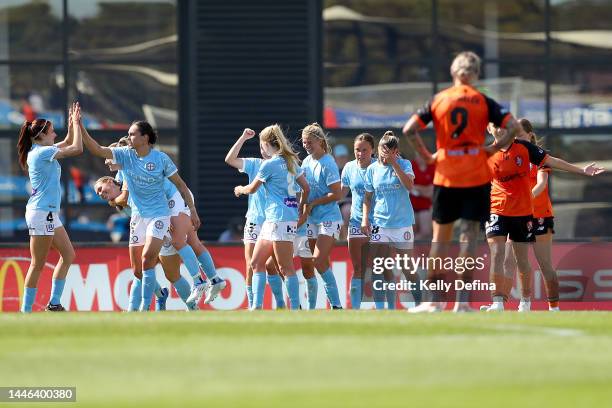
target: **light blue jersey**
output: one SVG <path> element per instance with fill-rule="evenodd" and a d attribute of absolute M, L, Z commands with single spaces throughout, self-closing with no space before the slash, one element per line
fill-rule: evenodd
<path fill-rule="evenodd" d="M 266 206 L 266 196 L 265 189 L 260 188 L 257 192 L 248 196 L 248 209 L 245 217 L 247 223 L 262 224 L 266 218 L 265 214 Z M 248 178 L 249 184 L 255 179 L 259 171 L 263 159 L 257 158 L 243 158 L 243 168 L 238 171 L 247 174 Z"/>
<path fill-rule="evenodd" d="M 318 161 L 310 155 L 306 157 L 301 166 L 311 190 L 308 199 L 308 203 L 325 196 L 330 192 L 329 186 L 340 181 L 339 171 L 334 159 L 330 154 L 325 154 Z M 309 223 L 316 224 L 324 222 L 341 222 L 342 218 L 339 207 L 337 202 L 330 203 L 313 207 L 309 217 Z"/>
<path fill-rule="evenodd" d="M 164 189 L 164 181 L 178 171 L 172 160 L 165 153 L 152 149 L 149 154 L 144 157 L 139 157 L 134 150 L 128 147 L 111 148 L 114 161 L 122 167 L 124 177 L 127 182 L 131 200 L 132 214 L 136 213 L 145 218 L 152 218 L 166 216 L 170 214 Z"/>
<path fill-rule="evenodd" d="M 365 192 L 365 176 L 367 168 L 361 168 L 356 159 L 344 165 L 341 178 L 342 187 L 350 188 L 352 200 L 350 216 L 350 225 L 360 226 L 362 221 L 363 205 L 363 200 Z M 373 215 L 373 208 L 370 214 L 370 220 Z M 371 163 L 374 163 L 376 159 L 372 158 Z"/>
<path fill-rule="evenodd" d="M 173 182 L 166 178 L 164 181 L 164 194 L 169 201 L 178 190 Z M 118 183 L 123 183 L 125 177 L 122 170 L 118 170 L 115 179 Z M 131 205 L 131 195 L 128 195 L 128 205 L 132 206 Z"/>
<path fill-rule="evenodd" d="M 288 171 L 286 162 L 284 158 L 280 156 L 274 156 L 273 158 L 263 161 L 257 174 L 256 178 L 264 183 L 262 187 L 265 191 L 266 204 L 265 215 L 265 219 L 270 222 L 297 221 L 298 217 L 298 202 L 296 197 L 295 184 L 295 178 L 300 176 L 303 172 L 297 167 L 298 174 L 294 175 Z"/>
<path fill-rule="evenodd" d="M 372 224 L 378 226 L 386 228 L 400 228 L 412 226 L 414 223 L 414 212 L 409 197 L 409 192 L 402 184 L 391 165 L 384 165 L 377 160 L 367 168 L 365 180 L 365 190 L 369 192 L 374 192 L 373 199 L 373 203 L 374 211 Z M 398 158 L 398 162 L 402 170 L 408 174 L 414 176 L 411 164 L 409 160 Z"/>
<path fill-rule="evenodd" d="M 42 146 L 34 143 L 27 156 L 27 163 L 32 192 L 27 204 L 26 208 L 32 210 L 40 210 L 54 212 L 60 212 L 61 194 L 60 180 L 61 174 L 61 167 L 55 156 L 60 149 L 55 146 Z"/>

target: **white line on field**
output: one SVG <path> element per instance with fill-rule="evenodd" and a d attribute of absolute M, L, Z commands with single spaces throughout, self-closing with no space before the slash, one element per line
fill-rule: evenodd
<path fill-rule="evenodd" d="M 538 326 L 515 324 L 496 324 L 494 325 L 484 327 L 496 329 L 502 331 L 525 332 L 532 332 L 563 337 L 580 336 L 585 334 L 582 330 L 565 328 L 555 328 L 542 326 Z"/>

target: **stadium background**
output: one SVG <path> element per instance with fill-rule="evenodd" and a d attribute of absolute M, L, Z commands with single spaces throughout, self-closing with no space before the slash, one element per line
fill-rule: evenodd
<path fill-rule="evenodd" d="M 454 52 L 472 49 L 484 58 L 482 89 L 511 109 L 515 115 L 531 118 L 552 153 L 573 162 L 597 161 L 609 168 L 612 149 L 612 72 L 611 34 L 612 2 L 599 0 L 541 0 L 476 2 L 452 0 L 263 0 L 257 1 L 223 0 L 178 1 L 6 0 L 0 6 L 0 242 L 25 244 L 27 236 L 23 214 L 28 194 L 26 178 L 18 167 L 15 150 L 17 130 L 25 117 L 34 113 L 53 120 L 61 136 L 69 101 L 78 98 L 84 106 L 87 126 L 96 139 L 107 144 L 125 134 L 131 120 L 145 118 L 160 129 L 160 148 L 172 155 L 195 195 L 204 226 L 199 233 L 204 240 L 215 240 L 232 217 L 244 215 L 246 200 L 234 199 L 231 187 L 245 180 L 222 162 L 225 152 L 245 126 L 260 129 L 271 122 L 280 122 L 294 141 L 307 122 L 318 121 L 327 125 L 334 142 L 350 148 L 353 135 L 366 129 L 378 137 L 387 128 L 397 129 L 416 108 L 449 82 L 448 68 Z M 555 207 L 557 239 L 609 239 L 612 219 L 612 175 L 588 179 L 555 172 L 550 190 Z M 62 203 L 67 228 L 74 242 L 110 241 L 106 221 L 113 211 L 93 194 L 91 183 L 106 171 L 101 162 L 87 154 L 62 162 L 65 196 Z M 258 154 L 256 142 L 246 146 L 245 154 Z M 431 129 L 425 132 L 428 142 L 433 143 Z"/>

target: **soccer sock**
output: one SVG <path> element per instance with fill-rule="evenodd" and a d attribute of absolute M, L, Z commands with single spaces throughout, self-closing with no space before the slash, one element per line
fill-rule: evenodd
<path fill-rule="evenodd" d="M 309 310 L 313 310 L 316 308 L 318 291 L 318 282 L 316 277 L 311 277 L 313 278 L 306 279 L 308 295 L 309 309 Z"/>
<path fill-rule="evenodd" d="M 214 279 L 218 276 L 215 267 L 214 262 L 209 252 L 206 250 L 197 258 L 204 272 L 207 277 L 213 284 L 217 282 Z"/>
<path fill-rule="evenodd" d="M 191 287 L 187 280 L 184 277 L 180 276 L 178 280 L 173 283 L 173 285 L 176 291 L 185 304 L 190 295 L 191 291 Z"/>
<path fill-rule="evenodd" d="M 263 307 L 265 287 L 266 283 L 266 272 L 255 272 L 252 279 L 253 295 L 253 302 L 252 309 L 260 309 Z"/>
<path fill-rule="evenodd" d="M 36 295 L 37 291 L 37 288 L 35 288 L 25 287 L 24 295 L 21 310 L 21 312 L 25 313 L 29 313 L 32 312 L 32 307 L 35 300 Z"/>
<path fill-rule="evenodd" d="M 249 310 L 252 306 L 253 302 L 253 292 L 252 287 L 253 286 L 249 285 L 247 287 L 246 285 L 246 289 L 248 304 L 248 306 Z"/>
<path fill-rule="evenodd" d="M 384 281 L 383 276 L 379 274 L 372 275 L 372 289 L 373 299 L 375 304 L 375 308 L 378 310 L 385 309 L 385 290 L 382 289 Z"/>
<path fill-rule="evenodd" d="M 274 275 L 267 275 L 267 281 L 271 288 L 273 294 L 276 301 L 277 308 L 285 308 L 285 304 L 283 291 L 282 284 L 282 280 L 278 274 Z"/>
<path fill-rule="evenodd" d="M 290 301 L 290 307 L 292 310 L 296 310 L 300 308 L 299 289 L 299 282 L 298 278 L 295 274 L 287 277 L 285 282 Z"/>
<path fill-rule="evenodd" d="M 362 292 L 362 279 L 354 278 L 351 281 L 351 287 L 350 291 L 351 305 L 352 309 L 356 309 L 356 310 L 360 309 L 361 304 Z"/>
<path fill-rule="evenodd" d="M 321 275 L 321 276 L 325 284 L 325 290 L 329 301 L 332 306 L 341 306 L 338 290 L 335 278 L 332 272 L 331 267 Z"/>
<path fill-rule="evenodd" d="M 129 294 L 129 302 L 128 311 L 138 311 L 141 303 L 142 297 L 142 281 L 136 277 L 133 277 L 132 283 Z"/>
<path fill-rule="evenodd" d="M 202 279 L 200 275 L 200 266 L 197 258 L 194 252 L 190 245 L 185 245 L 184 247 L 177 251 L 186 267 L 189 273 L 193 277 L 195 284 L 202 284 Z"/>
<path fill-rule="evenodd" d="M 389 310 L 394 310 L 396 307 L 396 294 L 395 290 L 387 289 L 386 292 L 387 305 Z"/>
<path fill-rule="evenodd" d="M 148 311 L 151 303 L 155 288 L 156 280 L 155 273 L 155 269 L 148 269 L 143 271 L 142 286 L 142 299 L 140 307 L 140 311 Z"/>
<path fill-rule="evenodd" d="M 60 300 L 62 295 L 65 283 L 65 279 L 52 279 L 52 282 L 51 295 L 49 303 L 53 305 L 55 305 L 60 304 Z"/>
<path fill-rule="evenodd" d="M 163 294 L 161 290 L 162 289 L 157 280 L 155 282 L 155 286 L 154 293 L 156 297 L 160 298 L 164 295 Z"/>

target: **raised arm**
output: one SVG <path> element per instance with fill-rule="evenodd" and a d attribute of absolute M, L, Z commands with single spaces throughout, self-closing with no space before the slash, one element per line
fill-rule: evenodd
<path fill-rule="evenodd" d="M 255 132 L 251 129 L 245 128 L 242 134 L 235 143 L 230 149 L 225 158 L 225 162 L 229 165 L 237 169 L 242 169 L 243 165 L 243 159 L 238 157 L 238 156 L 243 145 L 247 140 L 252 138 L 255 136 Z"/>
<path fill-rule="evenodd" d="M 82 123 L 80 123 L 80 131 L 82 132 L 83 142 L 88 151 L 89 151 L 95 156 L 107 159 L 113 159 L 113 154 L 111 148 L 105 147 L 98 144 L 89 134 Z"/>
<path fill-rule="evenodd" d="M 60 142 L 56 143 L 55 146 L 59 148 L 63 148 L 68 146 L 72 144 L 73 139 L 73 135 L 74 129 L 72 117 L 73 117 L 73 113 L 75 106 L 76 103 L 74 103 L 70 106 L 69 110 L 68 119 L 68 124 L 67 135 L 65 139 Z"/>
<path fill-rule="evenodd" d="M 245 186 L 241 186 L 241 185 L 235 187 L 234 189 L 234 193 L 236 197 L 240 197 L 242 195 L 246 195 L 255 193 L 261 186 L 263 183 L 262 181 L 258 179 L 254 179 L 251 183 Z"/>
<path fill-rule="evenodd" d="M 80 130 L 81 116 L 81 111 L 78 102 L 75 106 L 71 116 L 72 127 L 74 128 L 74 136 L 71 141 L 71 144 L 66 147 L 60 147 L 58 152 L 55 156 L 56 159 L 59 159 L 76 156 L 83 153 L 83 145 L 82 134 Z"/>
<path fill-rule="evenodd" d="M 425 160 L 427 164 L 432 164 L 435 160 L 431 153 L 427 148 L 422 138 L 419 133 L 420 125 L 417 115 L 413 115 L 407 122 L 404 126 L 402 130 L 403 135 L 407 137 L 408 141 L 416 152 Z"/>
<path fill-rule="evenodd" d="M 548 155 L 544 160 L 542 164 L 544 164 L 550 167 L 569 172 L 588 176 L 592 176 L 597 175 L 603 173 L 605 169 L 596 165 L 596 163 L 592 163 L 582 168 L 558 158 Z"/>
<path fill-rule="evenodd" d="M 511 116 L 507 121 L 505 128 L 503 132 L 498 129 L 495 130 L 498 132 L 499 138 L 496 137 L 495 141 L 490 145 L 486 146 L 483 150 L 490 156 L 511 143 L 516 136 L 519 130 L 519 125 L 515 118 Z"/>
<path fill-rule="evenodd" d="M 187 205 L 190 211 L 192 224 L 196 231 L 200 228 L 201 223 L 194 204 L 193 198 L 186 184 L 177 172 L 176 172 L 168 178 L 177 188 L 183 199 Z"/>

